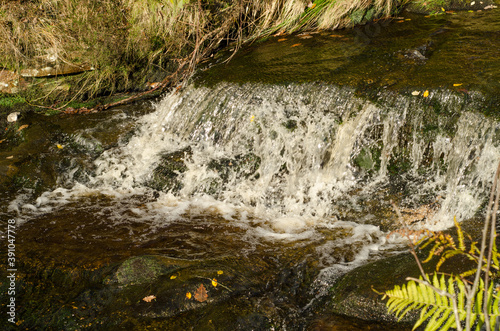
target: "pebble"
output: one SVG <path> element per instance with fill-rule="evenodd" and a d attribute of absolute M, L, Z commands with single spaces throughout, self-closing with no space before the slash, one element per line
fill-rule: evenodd
<path fill-rule="evenodd" d="M 18 118 L 18 115 L 21 113 L 19 112 L 12 112 L 14 113 L 10 113 L 7 117 L 7 121 L 10 122 L 16 122 Z"/>

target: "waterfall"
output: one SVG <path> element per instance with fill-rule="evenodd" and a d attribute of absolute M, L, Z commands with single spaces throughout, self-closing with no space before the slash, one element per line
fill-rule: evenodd
<path fill-rule="evenodd" d="M 282 85 L 220 83 L 212 88 L 190 86 L 180 93 L 171 93 L 156 104 L 156 111 L 141 118 L 133 136 L 116 148 L 105 151 L 94 163 L 94 169 L 85 181 L 66 178 L 67 188 L 48 192 L 38 199 L 38 207 L 42 207 L 53 196 L 87 194 L 91 191 L 117 196 L 144 194 L 153 187 L 162 194 L 184 201 L 200 199 L 221 209 L 231 209 L 230 215 L 237 213 L 264 220 L 277 232 L 301 232 L 311 226 L 338 220 L 351 212 L 362 213 L 362 201 L 369 201 L 383 209 L 394 199 L 411 214 L 424 206 L 433 205 L 413 226 L 440 230 L 452 225 L 454 215 L 460 221 L 474 217 L 487 197 L 488 191 L 500 154 L 497 136 L 499 124 L 494 120 L 474 111 L 476 97 L 467 103 L 446 91 L 437 91 L 427 99 L 381 91 L 374 97 L 358 96 L 353 89 L 317 83 Z M 174 154 L 180 167 L 164 172 Z"/>

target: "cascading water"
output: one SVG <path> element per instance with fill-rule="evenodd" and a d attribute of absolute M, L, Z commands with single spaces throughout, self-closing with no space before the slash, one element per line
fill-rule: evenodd
<path fill-rule="evenodd" d="M 390 201 L 395 201 L 411 213 L 428 204 L 434 205 L 419 218 L 412 220 L 414 228 L 444 229 L 452 225 L 454 215 L 460 221 L 474 217 L 485 199 L 500 153 L 496 136 L 499 127 L 497 122 L 463 108 L 469 107 L 448 92 L 437 92 L 429 98 L 443 106 L 440 114 L 422 98 L 380 94 L 376 102 L 357 96 L 352 89 L 319 84 L 275 85 L 221 83 L 213 88 L 190 86 L 181 93 L 170 94 L 156 105 L 156 111 L 140 119 L 133 135 L 118 146 L 104 152 L 95 162 L 86 179 L 71 177 L 78 169 L 72 169 L 60 179 L 64 187 L 45 193 L 37 200 L 36 207 L 29 205 L 23 209 L 47 211 L 60 200 L 66 202 L 97 192 L 124 200 L 128 197 L 155 194 L 156 198 L 146 203 L 146 208 L 140 209 L 133 203 L 123 207 L 133 214 L 133 218 L 160 225 L 190 213 L 212 213 L 246 226 L 251 235 L 267 239 L 299 240 L 318 236 L 317 228 L 342 226 L 362 228 L 369 245 L 386 243 L 384 231 L 397 229 L 400 225 L 392 215 L 382 220 L 376 211 L 391 210 Z M 177 165 L 166 171 L 176 153 Z M 117 210 L 115 219 L 121 219 L 125 210 Z M 24 208 L 14 203 L 11 208 L 20 210 Z M 371 209 L 362 206 L 371 203 Z"/>

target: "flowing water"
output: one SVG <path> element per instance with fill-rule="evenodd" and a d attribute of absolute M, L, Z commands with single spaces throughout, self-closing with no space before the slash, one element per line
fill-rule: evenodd
<path fill-rule="evenodd" d="M 354 78 L 364 68 L 346 64 L 346 59 L 358 59 L 374 51 L 368 44 L 353 40 L 335 41 L 324 47 L 342 49 L 342 53 L 311 61 L 295 67 L 297 80 L 289 77 L 288 63 L 262 68 L 262 75 L 272 80 L 252 79 L 257 69 L 250 67 L 245 83 L 231 78 L 248 58 L 270 60 L 264 53 L 275 54 L 274 48 L 295 49 L 272 41 L 236 56 L 233 66 L 211 69 L 206 76 L 140 110 L 138 106 L 116 109 L 109 113 L 88 115 L 82 124 L 73 118 L 41 119 L 29 129 L 26 141 L 38 141 L 39 154 L 21 144 L 1 153 L 14 156 L 15 163 L 1 164 L 8 169 L 39 169 L 49 161 L 53 165 L 43 186 L 29 185 L 30 176 L 12 175 L 20 183 L 12 195 L 2 198 L 2 217 L 16 219 L 21 231 L 19 254 L 43 277 L 44 267 L 35 264 L 62 264 L 66 274 L 78 266 L 93 271 L 111 265 L 114 273 L 122 261 L 139 256 L 161 256 L 176 260 L 176 272 L 165 272 L 165 281 L 179 281 L 175 288 L 161 289 L 152 277 L 148 290 L 112 305 L 104 299 L 93 304 L 92 313 L 81 313 L 85 296 L 120 295 L 120 287 L 110 290 L 92 283 L 95 289 L 79 288 L 67 298 L 51 286 L 50 295 L 61 299 L 60 308 L 40 313 L 40 321 L 73 329 L 96 325 L 202 329 L 224 329 L 226 319 L 231 327 L 243 329 L 377 329 L 378 325 L 330 317 L 318 319 L 318 302 L 331 295 L 327 290 L 338 277 L 358 266 L 405 250 L 404 238 L 392 232 L 402 228 L 401 221 L 413 229 L 443 230 L 452 226 L 454 216 L 459 221 L 480 220 L 500 155 L 500 122 L 491 114 L 500 110 L 491 91 L 498 93 L 498 71 L 471 84 L 465 92 L 443 86 L 440 78 L 421 85 L 387 86 L 387 76 L 372 86 L 364 85 L 381 67 L 352 84 L 346 84 L 339 70 L 340 83 L 328 81 L 321 76 L 344 67 Z M 217 277 L 223 286 L 209 288 L 209 296 L 226 295 L 203 307 L 179 308 L 168 296 L 177 295 L 186 302 L 185 292 L 196 292 L 192 274 L 200 279 Z M 395 61 L 411 61 L 400 44 L 401 52 L 389 50 Z M 429 29 L 412 28 L 427 36 L 444 23 L 437 19 Z M 141 297 L 156 294 L 155 308 L 147 308 Z M 407 68 L 423 72 L 427 64 L 411 62 Z M 382 33 L 378 40 L 383 49 L 391 36 Z M 398 220 L 392 202 L 400 207 L 404 220 Z M 277 68 L 287 68 L 276 83 Z M 388 61 L 385 52 L 372 62 Z M 26 302 L 25 314 L 37 309 Z M 29 297 L 26 275 L 23 296 Z M 304 69 L 316 79 L 305 79 Z M 213 71 L 224 78 L 213 80 Z M 123 278 L 118 268 L 118 283 Z M 38 324 L 26 317 L 27 323 Z M 442 71 L 452 71 L 448 65 Z"/>

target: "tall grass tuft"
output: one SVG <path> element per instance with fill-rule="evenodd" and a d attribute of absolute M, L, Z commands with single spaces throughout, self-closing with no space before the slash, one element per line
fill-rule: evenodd
<path fill-rule="evenodd" d="M 184 75 L 178 75 L 179 80 L 192 72 L 199 61 L 221 47 L 233 43 L 240 45 L 278 32 L 291 33 L 308 29 L 332 29 L 348 27 L 382 16 L 389 15 L 404 0 L 178 0 L 41 0 L 21 1 L 7 0 L 0 3 L 0 67 L 17 70 L 50 62 L 56 63 L 89 64 L 98 70 L 87 74 L 72 88 L 71 93 L 78 94 L 80 99 L 130 88 L 141 84 L 153 72 L 164 72 L 163 76 L 167 76 L 181 67 L 185 69 Z"/>

